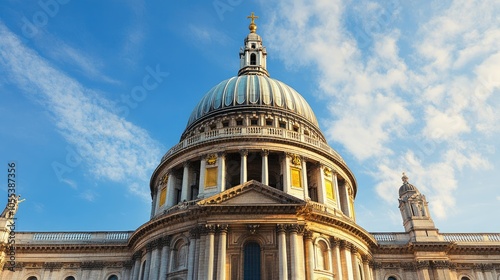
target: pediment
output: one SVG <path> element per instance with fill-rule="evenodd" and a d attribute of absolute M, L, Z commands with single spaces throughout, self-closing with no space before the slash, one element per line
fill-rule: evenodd
<path fill-rule="evenodd" d="M 285 193 L 279 190 L 263 184 L 255 180 L 251 180 L 243 184 L 231 188 L 225 191 L 204 199 L 198 202 L 199 205 L 228 205 L 235 206 L 239 205 L 243 206 L 250 205 L 281 205 L 285 204 L 289 205 L 293 204 L 300 205 L 306 204 L 304 200 L 298 198 Z"/>

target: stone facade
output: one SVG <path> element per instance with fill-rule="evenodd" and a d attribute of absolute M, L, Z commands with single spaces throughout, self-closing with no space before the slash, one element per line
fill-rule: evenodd
<path fill-rule="evenodd" d="M 385 280 L 500 280 L 500 233 L 485 234 L 441 233 L 434 226 L 425 196 L 403 176 L 403 184 L 398 192 L 404 232 L 369 233 L 356 223 L 354 201 L 358 190 L 354 175 L 340 155 L 328 145 L 308 104 L 297 92 L 282 82 L 270 78 L 266 65 L 267 52 L 258 34 L 252 13 L 249 33 L 240 52 L 240 69 L 237 76 L 220 83 L 207 93 L 195 108 L 179 143 L 167 152 L 152 175 L 150 186 L 152 200 L 151 219 L 133 232 L 17 232 L 15 242 L 15 268 L 9 260 L 12 247 L 9 224 L 16 212 L 0 216 L 0 260 L 3 265 L 0 279 L 38 280 L 45 279 L 139 280 L 230 279 Z"/>

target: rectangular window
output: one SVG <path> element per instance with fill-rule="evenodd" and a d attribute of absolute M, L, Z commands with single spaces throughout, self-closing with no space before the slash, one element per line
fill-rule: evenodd
<path fill-rule="evenodd" d="M 165 187 L 163 188 L 162 188 L 160 192 L 160 196 L 159 205 L 160 207 L 164 205 L 166 200 L 166 192 L 167 188 Z"/>
<path fill-rule="evenodd" d="M 206 168 L 205 179 L 205 188 L 209 188 L 216 187 L 217 185 L 218 168 L 216 167 L 209 167 L 211 168 Z"/>
<path fill-rule="evenodd" d="M 291 167 L 291 176 L 292 186 L 295 187 L 302 188 L 301 171 L 301 169 Z"/>
<path fill-rule="evenodd" d="M 326 194 L 327 198 L 333 200 L 335 199 L 335 195 L 332 181 L 325 179 L 324 181 L 325 191 L 326 189 Z"/>
<path fill-rule="evenodd" d="M 258 125 L 258 119 L 251 119 L 251 125 L 254 126 Z"/>

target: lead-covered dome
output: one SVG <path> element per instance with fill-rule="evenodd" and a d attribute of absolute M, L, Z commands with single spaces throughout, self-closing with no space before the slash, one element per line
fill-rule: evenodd
<path fill-rule="evenodd" d="M 187 129 L 200 120 L 206 117 L 226 111 L 239 110 L 243 108 L 259 108 L 263 109 L 285 111 L 296 115 L 302 118 L 319 129 L 317 120 L 310 106 L 300 94 L 291 87 L 280 81 L 261 75 L 244 75 L 224 80 L 207 92 L 192 112 L 187 125 Z"/>

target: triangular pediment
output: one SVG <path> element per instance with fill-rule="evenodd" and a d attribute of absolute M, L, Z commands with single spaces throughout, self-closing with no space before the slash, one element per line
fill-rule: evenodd
<path fill-rule="evenodd" d="M 255 180 L 251 180 L 243 184 L 236 186 L 217 194 L 201 200 L 197 203 L 200 205 L 255 205 L 281 205 L 285 204 L 290 205 L 294 204 L 299 205 L 305 204 L 305 201 L 296 197 L 287 194 L 279 190 L 261 183 Z"/>

